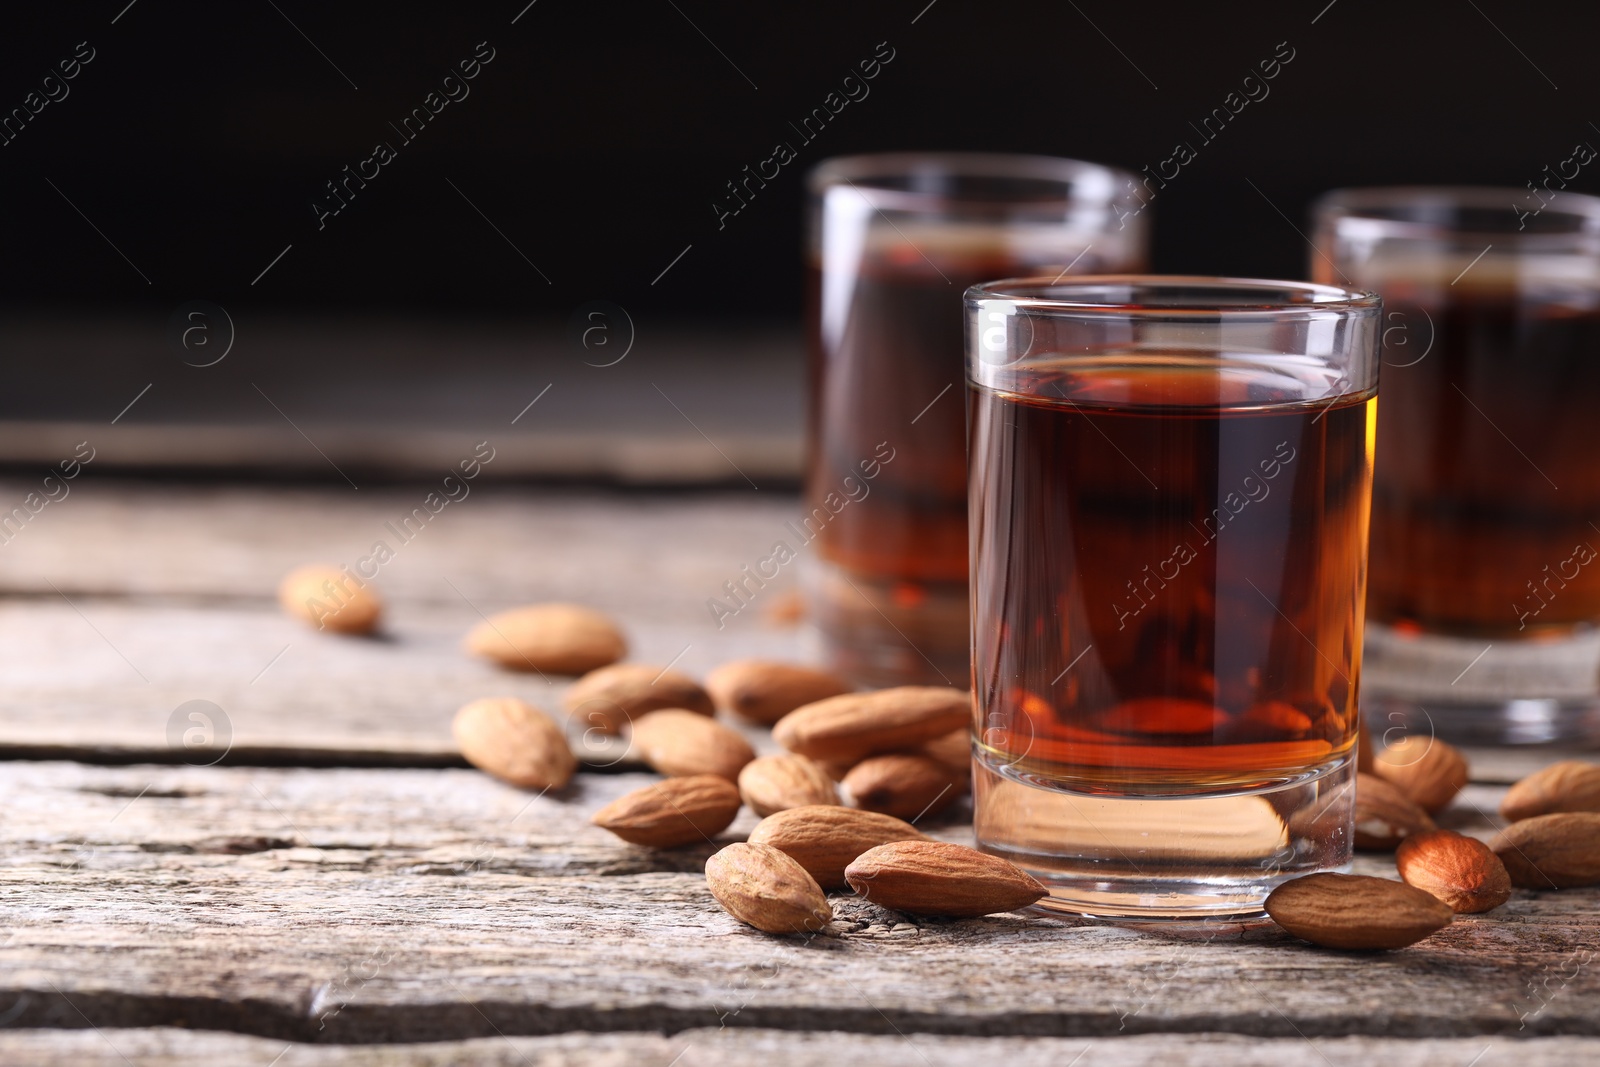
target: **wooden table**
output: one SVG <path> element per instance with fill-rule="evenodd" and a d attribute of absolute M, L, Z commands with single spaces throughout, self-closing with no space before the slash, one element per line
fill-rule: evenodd
<path fill-rule="evenodd" d="M 1411 950 L 1363 957 L 1314 949 L 1265 924 L 1135 928 L 1011 915 L 959 922 L 910 919 L 842 895 L 834 899 L 840 934 L 808 941 L 768 938 L 736 923 L 713 903 L 700 872 L 710 847 L 655 854 L 624 846 L 586 821 L 598 805 L 651 779 L 604 749 L 566 792 L 535 797 L 461 766 L 447 730 L 453 709 L 472 697 L 509 692 L 556 708 L 559 687 L 467 660 L 456 643 L 479 614 L 529 600 L 583 600 L 624 619 L 638 660 L 676 663 L 695 675 L 734 655 L 806 656 L 802 631 L 770 620 L 794 578 L 789 573 L 719 632 L 704 602 L 769 547 L 795 502 L 781 493 L 630 494 L 482 487 L 399 550 L 377 579 L 393 610 L 383 639 L 355 640 L 313 633 L 280 615 L 272 598 L 278 576 L 305 560 L 353 561 L 420 500 L 425 488 L 254 488 L 84 479 L 0 550 L 0 662 L 0 795 L 0 1064 L 752 1064 L 1264 1064 L 1575 1064 L 1600 1060 L 1600 890 L 1518 894 L 1493 915 L 1465 918 Z M 1550 755 L 1474 752 L 1475 781 L 1444 823 L 1488 835 L 1502 786 Z M 222 763 L 168 742 L 174 709 L 199 698 L 223 709 L 232 746 Z M 952 841 L 971 838 L 961 811 L 931 831 Z M 1357 870 L 1393 875 L 1387 856 L 1361 856 Z M 29 482 L 4 481 L 0 500 L 21 499 Z M 755 823 L 746 812 L 726 835 L 736 839 Z"/>

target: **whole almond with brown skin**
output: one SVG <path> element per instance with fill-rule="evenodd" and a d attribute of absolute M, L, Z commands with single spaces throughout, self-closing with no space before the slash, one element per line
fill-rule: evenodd
<path fill-rule="evenodd" d="M 913 915 L 972 917 L 1014 910 L 1031 905 L 1048 894 L 1045 886 L 1011 862 L 961 845 L 935 841 L 901 841 L 872 848 L 848 865 L 844 874 L 848 883 L 859 895 L 876 904 Z"/>
<path fill-rule="evenodd" d="M 492 615 L 469 631 L 463 645 L 469 653 L 485 657 L 508 669 L 578 676 L 619 660 L 626 654 L 626 643 L 616 625 L 605 614 L 576 604 L 548 603 L 520 607 Z"/>
<path fill-rule="evenodd" d="M 728 779 L 713 775 L 697 775 L 689 777 L 673 778 L 635 790 L 603 807 L 592 816 L 592 822 L 630 843 L 653 848 L 669 848 L 709 841 L 733 822 L 742 804 L 737 789 Z"/>
<path fill-rule="evenodd" d="M 795 754 L 780 754 L 757 758 L 743 767 L 738 776 L 738 786 L 745 803 L 759 816 L 764 817 L 778 812 L 809 805 L 833 805 L 839 803 L 837 788 L 824 769 L 812 760 Z"/>
<path fill-rule="evenodd" d="M 565 709 L 586 727 L 617 735 L 628 722 L 655 710 L 677 708 L 711 716 L 714 710 L 710 694 L 692 679 L 678 672 L 644 664 L 616 663 L 589 672 L 572 685 L 563 697 Z"/>
<path fill-rule="evenodd" d="M 774 726 L 774 738 L 785 748 L 816 759 L 831 761 L 857 761 L 869 755 L 909 748 L 947 734 L 967 724 L 972 716 L 970 692 L 944 687 L 906 686 L 865 693 L 840 695 L 800 707 L 788 714 Z"/>
<path fill-rule="evenodd" d="M 776 848 L 760 844 L 736 843 L 727 846 L 708 859 L 705 869 L 708 886 L 713 895 L 729 914 L 761 931 L 774 934 L 787 934 L 821 930 L 832 920 L 832 910 L 822 889 L 800 864 Z"/>
<path fill-rule="evenodd" d="M 464 758 L 473 765 L 502 780 L 519 787 L 537 789 L 559 789 L 568 783 L 576 768 L 576 760 L 561 726 L 547 713 L 516 698 L 482 698 L 459 708 L 453 722 L 453 735 Z"/>
<path fill-rule="evenodd" d="M 919 753 L 933 758 L 964 778 L 970 778 L 972 771 L 972 741 L 970 727 L 965 727 L 922 744 L 914 750 Z"/>
<path fill-rule="evenodd" d="M 756 758 L 754 749 L 742 735 L 730 728 L 698 713 L 679 709 L 666 709 L 647 713 L 633 722 L 630 734 L 630 750 L 657 772 L 671 776 L 713 774 L 736 782 L 742 768 Z"/>
<path fill-rule="evenodd" d="M 1514 886 L 1535 889 L 1568 888 L 1600 884 L 1600 813 L 1570 812 L 1537 816 L 1515 822 L 1499 833 L 1489 845 L 1505 865 Z"/>
<path fill-rule="evenodd" d="M 935 759 L 916 753 L 896 753 L 867 758 L 853 767 L 841 781 L 841 791 L 845 798 L 856 807 L 905 819 L 915 819 L 925 814 L 935 814 L 945 809 L 965 792 L 966 779 Z"/>
<path fill-rule="evenodd" d="M 278 593 L 280 604 L 287 613 L 316 627 L 346 634 L 366 634 L 375 630 L 382 613 L 382 603 L 371 585 L 335 567 L 327 565 L 308 565 L 293 570 L 282 579 Z"/>
<path fill-rule="evenodd" d="M 749 721 L 771 725 L 796 708 L 837 695 L 850 692 L 853 688 L 848 682 L 826 671 L 773 661 L 746 659 L 723 664 L 708 676 L 706 685 L 718 707 Z"/>
<path fill-rule="evenodd" d="M 1409 836 L 1437 828 L 1427 813 L 1393 785 L 1376 776 L 1358 773 L 1356 777 L 1354 832 L 1354 848 L 1385 851 L 1393 849 Z"/>
<path fill-rule="evenodd" d="M 1406 947 L 1447 926 L 1454 914 L 1449 906 L 1421 889 L 1390 879 L 1332 873 L 1316 873 L 1280 884 L 1265 900 L 1265 910 L 1276 923 L 1295 936 L 1323 947 L 1352 950 L 1382 950 Z"/>
<path fill-rule="evenodd" d="M 830 805 L 796 807 L 766 817 L 749 836 L 749 842 L 773 846 L 795 859 L 825 890 L 846 888 L 845 869 L 856 858 L 874 847 L 891 842 L 925 839 L 925 835 L 900 819 L 876 813 Z"/>
<path fill-rule="evenodd" d="M 1514 784 L 1503 799 L 1500 809 L 1502 815 L 1509 820 L 1516 821 L 1540 815 L 1567 812 L 1600 812 L 1600 765 L 1574 760 L 1568 760 L 1552 764 Z"/>
<path fill-rule="evenodd" d="M 1436 738 L 1408 737 L 1377 754 L 1374 763 L 1374 772 L 1394 786 L 1431 815 L 1442 811 L 1468 782 L 1469 774 L 1467 762 L 1461 752 L 1453 746 Z"/>
<path fill-rule="evenodd" d="M 1425 891 L 1447 904 L 1456 913 L 1481 913 L 1499 906 L 1509 899 L 1512 887 L 1508 872 L 1499 857 L 1482 841 L 1448 830 L 1436 830 L 1413 835 L 1402 842 L 1396 852 L 1396 864 L 1401 877 L 1406 883 Z"/>

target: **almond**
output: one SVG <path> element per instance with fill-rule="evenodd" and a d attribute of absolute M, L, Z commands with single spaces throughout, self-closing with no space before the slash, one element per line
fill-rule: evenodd
<path fill-rule="evenodd" d="M 708 841 L 733 823 L 741 805 L 737 788 L 726 779 L 715 775 L 696 775 L 689 777 L 672 778 L 633 791 L 603 807 L 592 816 L 592 822 L 630 843 L 653 848 L 668 848 Z"/>
<path fill-rule="evenodd" d="M 1533 889 L 1566 888 L 1600 884 L 1600 813 L 1569 812 L 1537 816 L 1515 822 L 1499 833 L 1489 845 L 1504 863 L 1513 885 Z"/>
<path fill-rule="evenodd" d="M 630 751 L 654 770 L 669 776 L 714 774 L 733 782 L 737 781 L 741 769 L 755 758 L 754 750 L 748 741 L 735 730 L 697 713 L 680 709 L 666 709 L 645 714 L 633 723 L 630 732 Z"/>
<path fill-rule="evenodd" d="M 1436 826 L 1426 812 L 1390 783 L 1373 775 L 1358 773 L 1356 779 L 1354 834 L 1354 848 L 1368 850 L 1391 850 L 1412 834 L 1435 830 Z"/>
<path fill-rule="evenodd" d="M 460 708 L 455 715 L 452 731 L 463 756 L 471 764 L 504 781 L 523 788 L 558 789 L 568 784 L 576 768 L 576 760 L 561 726 L 547 713 L 516 698 L 482 698 Z"/>
<path fill-rule="evenodd" d="M 280 604 L 285 611 L 317 628 L 348 634 L 367 634 L 376 629 L 382 612 L 382 604 L 373 588 L 356 577 L 329 565 L 308 565 L 293 570 L 282 579 L 278 593 Z"/>
<path fill-rule="evenodd" d="M 617 626 L 605 615 L 590 608 L 569 604 L 551 603 L 519 607 L 490 616 L 471 630 L 464 640 L 464 649 L 513 670 L 581 675 L 619 660 L 626 654 L 626 644 Z"/>
<path fill-rule="evenodd" d="M 727 846 L 707 860 L 705 871 L 709 890 L 728 913 L 758 930 L 775 934 L 787 934 L 821 930 L 832 920 L 832 910 L 821 888 L 799 863 L 776 848 L 760 844 L 736 843 Z"/>
<path fill-rule="evenodd" d="M 1540 815 L 1568 812 L 1600 812 L 1600 765 L 1574 760 L 1568 760 L 1552 764 L 1518 782 L 1510 788 L 1500 807 L 1501 814 L 1508 820 L 1516 821 Z"/>
<path fill-rule="evenodd" d="M 945 735 L 971 722 L 971 693 L 946 687 L 905 686 L 868 693 L 840 695 L 797 708 L 775 724 L 774 737 L 784 748 L 818 760 L 859 762 L 864 756 L 907 748 Z"/>
<path fill-rule="evenodd" d="M 617 663 L 588 672 L 568 689 L 563 699 L 564 706 L 573 717 L 602 733 L 617 734 L 628 722 L 649 712 L 666 708 L 676 708 L 711 716 L 714 710 L 710 695 L 694 680 L 678 672 L 644 664 Z"/>
<path fill-rule="evenodd" d="M 718 707 L 747 720 L 770 725 L 798 707 L 851 691 L 854 687 L 836 675 L 817 669 L 765 660 L 747 659 L 724 664 L 708 676 L 706 684 Z"/>
<path fill-rule="evenodd" d="M 1500 858 L 1482 841 L 1448 830 L 1435 830 L 1414 835 L 1401 842 L 1395 854 L 1400 877 L 1408 884 L 1424 890 L 1445 903 L 1456 913 L 1476 913 L 1488 911 L 1506 902 L 1511 892 L 1510 876 Z"/>
<path fill-rule="evenodd" d="M 1449 925 L 1454 915 L 1450 907 L 1427 892 L 1404 883 L 1382 878 L 1321 872 L 1290 880 L 1278 886 L 1264 901 L 1267 914 L 1288 932 L 1311 943 L 1329 948 L 1359 950 L 1398 949 L 1412 944 Z"/>
<path fill-rule="evenodd" d="M 845 868 L 857 857 L 875 847 L 890 842 L 926 839 L 923 834 L 905 822 L 887 815 L 836 806 L 817 805 L 794 808 L 766 817 L 749 836 L 749 842 L 770 845 L 791 856 L 827 890 L 846 887 Z"/>
<path fill-rule="evenodd" d="M 1049 893 L 1044 885 L 1011 862 L 961 845 L 936 841 L 900 841 L 871 848 L 847 866 L 844 876 L 853 890 L 873 903 L 910 914 L 955 917 L 972 917 L 1014 910 L 1033 904 Z"/>
<path fill-rule="evenodd" d="M 838 793 L 833 781 L 822 767 L 808 758 L 793 754 L 782 754 L 757 758 L 743 767 L 738 776 L 738 786 L 745 803 L 759 816 L 764 817 L 780 811 L 810 805 L 833 805 L 839 803 Z"/>
<path fill-rule="evenodd" d="M 861 809 L 913 820 L 925 814 L 935 814 L 947 807 L 965 791 L 966 779 L 935 759 L 921 754 L 897 753 L 867 758 L 853 767 L 842 779 L 841 789 L 848 802 Z"/>
<path fill-rule="evenodd" d="M 962 728 L 918 746 L 915 751 L 938 761 L 964 778 L 970 778 L 972 771 L 972 740 L 970 727 L 964 725 Z"/>
<path fill-rule="evenodd" d="M 1467 762 L 1461 752 L 1453 746 L 1436 738 L 1412 736 L 1406 738 L 1377 754 L 1374 763 L 1375 773 L 1394 786 L 1431 815 L 1442 811 L 1468 782 L 1469 775 Z"/>

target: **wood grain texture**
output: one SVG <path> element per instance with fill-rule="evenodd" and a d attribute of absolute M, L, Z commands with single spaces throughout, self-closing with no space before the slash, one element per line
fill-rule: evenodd
<path fill-rule="evenodd" d="M 834 934 L 812 940 L 767 938 L 736 923 L 712 901 L 699 869 L 715 844 L 661 854 L 626 847 L 586 824 L 587 813 L 645 776 L 583 774 L 560 796 L 531 797 L 470 771 L 127 767 L 34 763 L 7 767 L 0 895 L 11 937 L 0 948 L 0 1015 L 14 1010 L 13 1027 L 163 1026 L 221 1029 L 290 1041 L 432 1041 L 585 1031 L 684 1031 L 712 1024 L 775 1029 L 1066 1037 L 1159 1033 L 1403 1037 L 1600 1035 L 1600 889 L 1518 894 L 1495 914 L 1467 918 L 1406 952 L 1354 957 L 1312 948 L 1268 925 L 1208 924 L 1143 929 L 1013 915 L 958 922 L 911 919 L 838 894 Z M 1450 821 L 1482 834 L 1490 825 L 1467 806 Z M 1358 871 L 1393 874 L 1383 857 L 1362 857 Z M 1498 791 L 1474 786 L 1473 802 L 1489 807 Z M 754 821 L 747 812 L 722 840 L 739 837 Z M 970 831 L 952 822 L 939 836 L 959 840 Z"/>
<path fill-rule="evenodd" d="M 1360 1037 L 1251 1039 L 1219 1034 L 1148 1035 L 1101 1038 L 967 1038 L 925 1034 L 884 1036 L 818 1032 L 701 1028 L 670 1035 L 639 1033 L 577 1033 L 546 1037 L 497 1037 L 445 1043 L 351 1046 L 293 1043 L 248 1036 L 169 1029 L 103 1029 L 99 1031 L 0 1030 L 0 1060 L 39 1067 L 214 1067 L 219 1064 L 252 1064 L 261 1067 L 454 1067 L 465 1062 L 484 1067 L 667 1067 L 744 1067 L 771 1062 L 791 1067 L 883 1067 L 890 1064 L 921 1064 L 927 1067 L 965 1067 L 978 1062 L 1003 1062 L 1012 1067 L 1278 1067 L 1288 1063 L 1325 1063 L 1331 1067 L 1460 1067 L 1514 1063 L 1522 1067 L 1563 1067 L 1592 1062 L 1600 1055 L 1600 1040 L 1579 1038 L 1512 1039 L 1503 1037 L 1414 1040 Z"/>

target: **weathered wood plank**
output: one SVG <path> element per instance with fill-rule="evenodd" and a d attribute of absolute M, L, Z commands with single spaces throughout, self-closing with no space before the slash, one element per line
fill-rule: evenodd
<path fill-rule="evenodd" d="M 1102 1038 L 967 1038 L 925 1034 L 885 1036 L 741 1029 L 694 1029 L 671 1035 L 635 1033 L 578 1033 L 547 1037 L 498 1037 L 447 1043 L 353 1046 L 293 1044 L 262 1038 L 171 1029 L 105 1029 L 99 1031 L 0 1031 L 0 1059 L 46 1067 L 212 1067 L 217 1064 L 275 1064 L 284 1067 L 453 1067 L 464 1062 L 487 1067 L 636 1067 L 641 1064 L 692 1067 L 748 1067 L 756 1063 L 779 1063 L 796 1067 L 883 1067 L 887 1064 L 912 1063 L 935 1067 L 965 1067 L 976 1062 L 1003 1062 L 1014 1067 L 1218 1067 L 1275 1067 L 1308 1060 L 1334 1067 L 1420 1067 L 1515 1063 L 1523 1067 L 1570 1067 L 1600 1058 L 1600 1040 L 1577 1038 L 1510 1039 L 1505 1037 L 1415 1040 L 1363 1037 L 1253 1039 L 1217 1034 L 1151 1035 Z"/>
<path fill-rule="evenodd" d="M 735 923 L 712 902 L 698 869 L 712 846 L 659 855 L 622 846 L 584 822 L 587 812 L 643 777 L 582 775 L 564 795 L 531 798 L 469 771 L 107 767 L 12 763 L 1 786 L 0 897 L 11 939 L 0 947 L 0 1004 L 18 1005 L 14 1027 L 186 1025 L 291 1040 L 360 1043 L 547 1034 L 575 1030 L 688 1030 L 714 1024 L 799 1030 L 1052 1036 L 1220 1032 L 1275 1037 L 1600 1034 L 1600 889 L 1518 895 L 1493 915 L 1467 918 L 1408 951 L 1358 958 L 1309 948 L 1270 926 L 1118 927 L 1012 915 L 958 923 L 911 919 L 838 895 L 835 934 L 809 941 L 767 938 Z M 1450 821 L 1482 834 L 1498 792 L 1477 786 Z M 1363 857 L 1357 869 L 1381 874 L 1385 860 Z"/>

